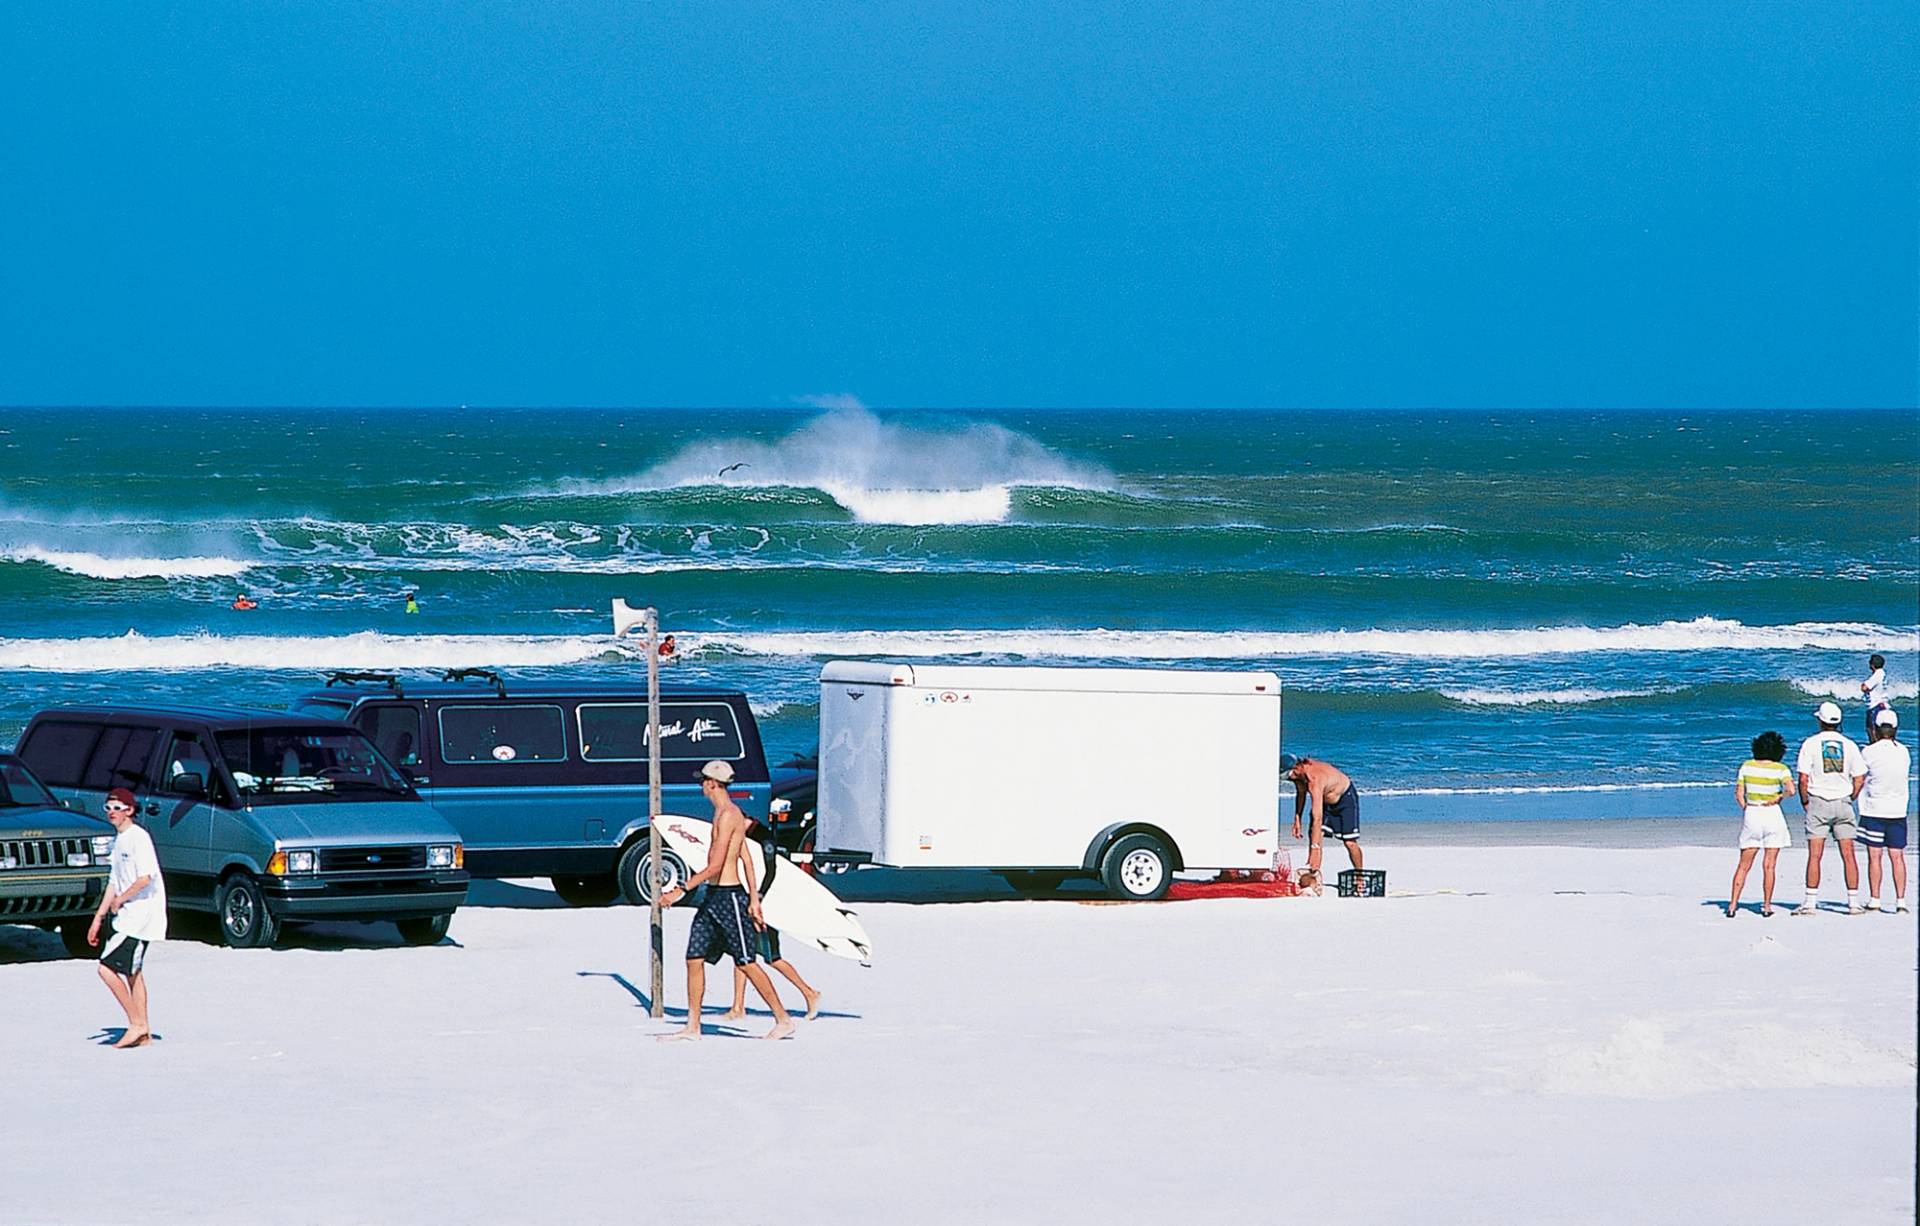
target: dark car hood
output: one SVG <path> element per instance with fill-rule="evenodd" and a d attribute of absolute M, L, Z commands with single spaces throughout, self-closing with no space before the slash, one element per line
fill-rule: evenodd
<path fill-rule="evenodd" d="M 110 823 L 70 809 L 54 807 L 0 807 L 0 839 L 28 837 L 83 837 L 112 836 L 115 832 Z"/>

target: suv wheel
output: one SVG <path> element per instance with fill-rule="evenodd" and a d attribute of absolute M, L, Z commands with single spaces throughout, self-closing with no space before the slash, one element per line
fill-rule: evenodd
<path fill-rule="evenodd" d="M 246 874 L 237 874 L 224 881 L 216 893 L 216 913 L 224 943 L 231 948 L 252 948 L 270 946 L 278 936 L 279 923 L 268 909 L 264 896 L 256 882 Z"/>
<path fill-rule="evenodd" d="M 685 862 L 678 854 L 663 845 L 659 873 L 648 872 L 648 840 L 643 836 L 632 843 L 621 857 L 616 874 L 619 892 L 630 904 L 650 907 L 652 899 L 651 884 L 657 879 L 666 889 L 682 886 L 692 875 Z"/>
<path fill-rule="evenodd" d="M 555 876 L 551 878 L 551 884 L 556 894 L 565 902 L 573 906 L 604 906 L 618 898 L 621 892 L 618 877 L 612 873 L 580 876 Z"/>
<path fill-rule="evenodd" d="M 1101 878 L 1111 896 L 1118 899 L 1145 901 L 1163 898 L 1171 882 L 1173 871 L 1170 854 L 1158 838 L 1144 833 L 1134 833 L 1117 840 L 1103 857 Z"/>
<path fill-rule="evenodd" d="M 64 921 L 59 928 L 60 937 L 67 953 L 74 958 L 89 958 L 97 955 L 98 949 L 89 943 L 88 937 L 91 925 L 91 918 L 77 918 Z"/>
<path fill-rule="evenodd" d="M 451 912 L 438 915 L 397 920 L 396 926 L 403 939 L 410 945 L 421 946 L 436 945 L 447 936 L 450 927 Z"/>

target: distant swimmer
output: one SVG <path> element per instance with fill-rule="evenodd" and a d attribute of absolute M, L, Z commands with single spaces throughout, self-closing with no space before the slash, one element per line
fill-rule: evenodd
<path fill-rule="evenodd" d="M 230 607 L 235 610 L 242 611 L 253 610 L 257 608 L 257 603 L 246 594 L 242 593 L 235 598 Z"/>
<path fill-rule="evenodd" d="M 417 592 L 410 592 L 406 594 L 404 612 L 407 614 L 418 614 L 420 610 L 417 598 Z"/>
<path fill-rule="evenodd" d="M 725 467 L 718 472 L 717 476 L 723 478 L 732 472 L 750 466 L 747 462 L 738 462 Z"/>
<path fill-rule="evenodd" d="M 1317 885 L 1322 871 L 1322 843 L 1324 834 L 1330 832 L 1344 843 L 1354 870 L 1363 868 L 1363 856 L 1359 841 L 1358 823 L 1359 805 L 1357 786 L 1346 774 L 1331 764 L 1302 755 L 1283 754 L 1280 761 L 1281 776 L 1294 782 L 1296 791 L 1293 838 L 1302 838 L 1302 818 L 1311 800 L 1311 815 L 1309 845 L 1309 869 Z"/>
<path fill-rule="evenodd" d="M 676 657 L 677 647 L 675 637 L 672 633 L 668 633 L 660 641 L 657 648 L 658 654 L 662 660 L 672 659 Z"/>

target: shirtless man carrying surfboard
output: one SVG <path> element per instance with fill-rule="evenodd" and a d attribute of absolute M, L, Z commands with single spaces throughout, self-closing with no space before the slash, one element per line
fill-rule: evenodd
<path fill-rule="evenodd" d="M 777 1040 L 793 1035 L 795 1027 L 763 969 L 756 962 L 756 930 L 763 926 L 754 858 L 746 849 L 747 819 L 728 794 L 734 771 L 729 763 L 717 760 L 706 763 L 700 770 L 701 790 L 714 809 L 711 849 L 706 866 L 680 887 L 669 889 L 662 897 L 662 906 L 672 906 L 698 885 L 713 881 L 691 927 L 687 955 L 687 1025 L 662 1040 L 694 1040 L 700 1038 L 707 960 L 717 961 L 722 954 L 730 955 L 772 1010 L 776 1022 L 763 1038 Z"/>
<path fill-rule="evenodd" d="M 1308 866 L 1317 883 L 1321 872 L 1323 834 L 1329 830 L 1343 841 L 1354 869 L 1363 868 L 1363 855 L 1358 839 L 1358 790 L 1348 775 L 1331 764 L 1302 755 L 1283 754 L 1280 761 L 1282 776 L 1293 781 L 1296 790 L 1293 838 L 1302 838 L 1302 818 L 1310 799 L 1311 815 Z"/>

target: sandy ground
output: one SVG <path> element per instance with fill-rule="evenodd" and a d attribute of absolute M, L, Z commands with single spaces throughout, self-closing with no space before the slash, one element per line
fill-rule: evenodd
<path fill-rule="evenodd" d="M 128 1053 L 103 1048 L 120 1018 L 90 965 L 60 959 L 57 940 L 23 928 L 0 928 L 0 1114 L 7 1143 L 0 1212 L 4 1222 L 422 1222 L 1145 1222 L 1159 1220 L 1912 1222 L 1914 1205 L 1916 928 L 1910 916 L 1722 917 L 1730 850 L 1408 846 L 1374 849 L 1396 892 L 1385 900 L 1224 900 L 1135 906 L 1010 900 L 994 878 L 861 873 L 841 879 L 877 943 L 874 968 L 801 954 L 802 969 L 827 991 L 826 1014 L 786 1044 L 746 1041 L 768 1024 L 710 1021 L 699 1045 L 655 1043 L 683 1014 L 681 965 L 669 963 L 669 1023 L 647 1018 L 644 912 L 566 909 L 536 883 L 485 883 L 439 948 L 404 948 L 385 927 L 327 926 L 296 933 L 289 948 L 237 953 L 189 938 L 164 944 L 151 961 L 158 1044 Z M 1784 858 L 1781 900 L 1798 902 L 1802 853 Z M 669 918 L 669 954 L 684 943 L 688 914 Z"/>

